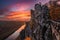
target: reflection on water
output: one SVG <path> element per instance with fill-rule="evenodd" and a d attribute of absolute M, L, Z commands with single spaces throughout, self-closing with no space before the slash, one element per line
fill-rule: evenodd
<path fill-rule="evenodd" d="M 26 24 L 23 25 L 16 31 L 6 39 L 4 40 L 15 40 L 19 35 L 21 31 L 25 28 Z"/>

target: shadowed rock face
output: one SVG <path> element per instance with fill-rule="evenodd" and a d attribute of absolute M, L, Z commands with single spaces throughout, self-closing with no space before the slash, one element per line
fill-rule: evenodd
<path fill-rule="evenodd" d="M 60 5 L 56 4 L 56 3 L 56 2 L 52 4 L 54 5 L 50 5 L 50 15 L 52 19 L 52 20 L 59 21 L 60 19 Z"/>
<path fill-rule="evenodd" d="M 23 22 L 13 21 L 0 21 L 0 40 L 2 40 L 6 38 L 14 32 L 19 28 L 20 28 L 21 25 L 23 25 Z"/>
<path fill-rule="evenodd" d="M 55 8 L 55 7 L 51 7 L 51 9 L 50 9 L 50 14 L 49 14 L 49 10 L 48 7 L 45 5 L 41 7 L 42 8 L 42 11 L 39 9 L 40 8 L 39 3 L 38 6 L 36 6 L 37 10 L 35 9 L 35 10 L 31 10 L 31 21 L 33 22 L 31 23 L 32 25 L 28 25 L 28 26 L 26 26 L 26 29 L 22 31 L 23 34 L 20 34 L 20 37 L 22 37 L 23 40 L 25 39 L 22 37 L 24 33 L 23 31 L 25 31 L 25 36 L 23 37 L 28 36 L 28 37 L 31 37 L 32 40 L 60 40 L 59 37 L 60 37 L 60 33 L 58 32 L 59 31 L 58 28 L 59 28 L 59 26 L 58 23 L 56 23 L 56 21 L 57 19 L 60 19 L 58 17 L 55 17 L 55 16 L 58 16 L 59 14 L 57 14 L 58 13 L 60 12 L 58 10 L 60 10 L 60 8 L 57 8 L 57 7 Z M 32 29 L 29 31 L 29 29 L 28 28 L 32 26 Z M 55 27 L 58 27 L 56 30 Z M 52 18 L 53 22 L 51 21 Z M 49 18 L 51 16 L 51 19 Z M 32 31 L 31 33 L 30 31 Z M 57 36 L 58 34 L 59 36 Z M 52 10 L 54 10 L 52 11 Z M 56 20 L 54 21 L 54 20 Z M 37 8 L 38 7 L 38 8 Z M 53 8 L 53 9 L 52 8 Z M 48 9 L 48 10 L 47 10 Z M 58 12 L 57 12 L 58 11 Z M 55 13 L 56 13 L 56 14 Z M 28 23 L 29 24 L 29 23 Z M 27 31 L 27 32 L 26 31 Z M 28 35 L 27 34 L 28 34 Z"/>
<path fill-rule="evenodd" d="M 60 20 L 60 8 L 54 8 L 54 10 L 52 9 L 50 14 L 52 19 L 53 20 L 58 21 L 56 20 Z"/>

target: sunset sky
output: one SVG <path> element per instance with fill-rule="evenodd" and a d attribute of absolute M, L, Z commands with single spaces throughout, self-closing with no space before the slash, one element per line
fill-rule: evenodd
<path fill-rule="evenodd" d="M 34 5 L 35 4 L 39 2 L 39 1 L 43 4 L 49 1 L 50 0 L 0 0 L 0 20 L 5 20 L 9 21 L 7 20 L 12 21 L 29 21 L 30 20 L 30 16 L 31 14 L 30 13 L 30 9 L 33 9 Z"/>

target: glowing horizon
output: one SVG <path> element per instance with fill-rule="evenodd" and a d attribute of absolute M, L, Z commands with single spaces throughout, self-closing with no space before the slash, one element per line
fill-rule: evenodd
<path fill-rule="evenodd" d="M 29 21 L 31 17 L 31 15 L 29 11 L 31 9 L 33 9 L 34 5 L 40 1 L 43 5 L 44 4 L 50 0 L 6 0 L 8 1 L 3 0 L 5 1 L 0 1 L 1 3 L 0 7 L 1 5 L 0 10 L 2 9 L 4 13 L 2 13 L 4 14 L 0 13 L 1 17 L 0 15 L 0 20 L 13 21 Z M 1 14 L 2 14 L 2 15 L 1 16 Z"/>
<path fill-rule="evenodd" d="M 8 15 L 4 18 L 7 20 L 14 21 L 30 21 L 31 16 L 30 11 L 18 11 L 20 12 L 17 11 L 15 12 L 10 12 L 10 15 Z M 2 20 L 4 20 L 3 18 Z"/>
<path fill-rule="evenodd" d="M 0 18 L 1 20 L 5 20 L 9 21 L 7 20 L 14 21 L 29 21 L 31 17 L 30 11 L 29 9 L 28 11 L 29 7 L 26 3 L 23 7 L 22 5 L 24 4 L 14 4 L 16 5 L 11 5 L 8 7 L 7 7 L 9 10 L 10 11 L 5 14 L 7 15 L 1 18 L 5 18 L 3 19 Z"/>

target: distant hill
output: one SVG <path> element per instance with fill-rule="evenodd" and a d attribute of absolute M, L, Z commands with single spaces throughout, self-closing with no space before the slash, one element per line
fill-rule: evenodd
<path fill-rule="evenodd" d="M 2 40 L 6 38 L 14 32 L 21 26 L 25 23 L 24 22 L 16 21 L 0 21 L 0 40 Z"/>

